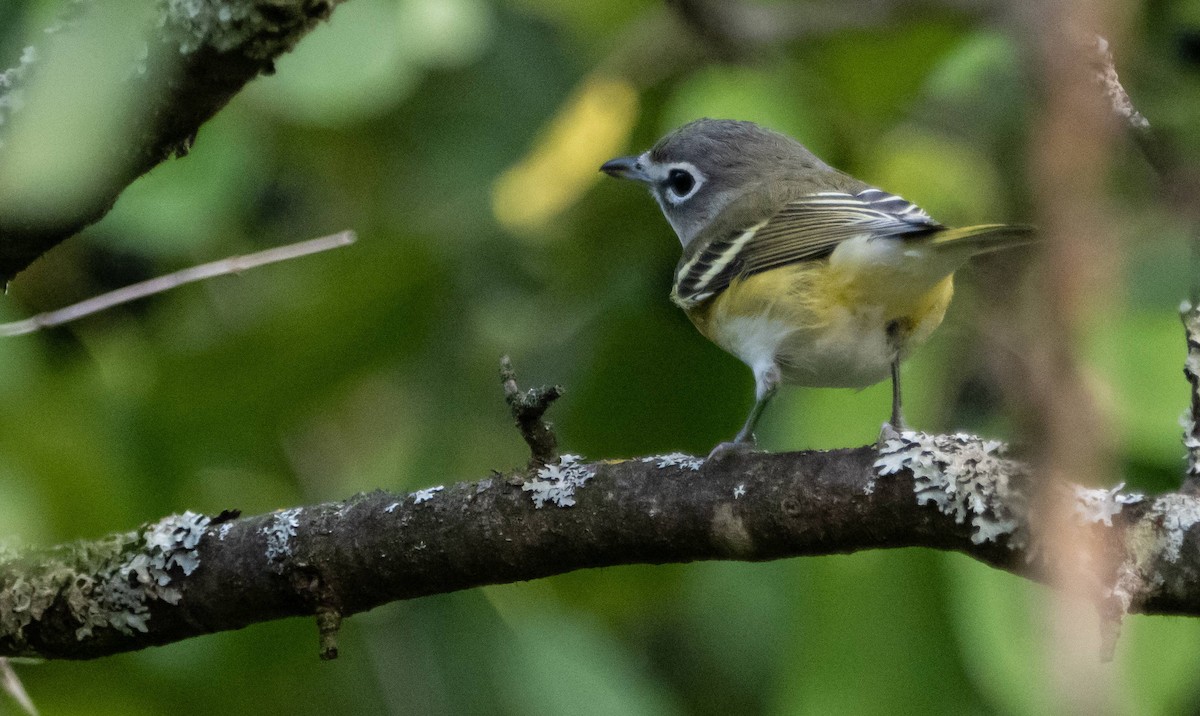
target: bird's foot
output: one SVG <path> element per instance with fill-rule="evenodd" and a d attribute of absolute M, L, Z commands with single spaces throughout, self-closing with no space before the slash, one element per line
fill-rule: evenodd
<path fill-rule="evenodd" d="M 708 456 L 707 461 L 719 461 L 733 455 L 756 451 L 757 449 L 755 442 L 748 440 L 735 440 L 723 442 L 714 447 Z"/>
<path fill-rule="evenodd" d="M 883 423 L 876 445 L 881 449 L 886 446 L 889 440 L 900 439 L 901 433 L 908 428 L 901 422 L 899 426 L 894 426 L 890 421 Z"/>

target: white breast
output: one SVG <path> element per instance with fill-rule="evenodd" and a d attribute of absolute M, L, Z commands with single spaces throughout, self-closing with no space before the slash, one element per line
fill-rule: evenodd
<path fill-rule="evenodd" d="M 803 329 L 792 332 L 778 345 L 776 357 L 785 382 L 810 387 L 846 387 L 859 388 L 869 386 L 888 378 L 895 351 L 888 338 L 887 325 L 879 308 L 854 310 L 840 309 L 833 312 L 828 323 L 818 328 Z"/>

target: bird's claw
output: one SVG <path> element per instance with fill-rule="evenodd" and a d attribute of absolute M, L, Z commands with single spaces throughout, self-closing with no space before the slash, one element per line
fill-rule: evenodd
<path fill-rule="evenodd" d="M 898 429 L 890 421 L 883 423 L 877 442 L 877 447 L 882 448 L 886 446 L 889 440 L 897 439 L 901 439 L 901 432 L 905 429 L 903 423 Z"/>
<path fill-rule="evenodd" d="M 723 442 L 714 447 L 708 456 L 707 461 L 719 461 L 733 455 L 756 451 L 757 448 L 754 442 L 746 440 L 739 441 L 735 440 Z"/>

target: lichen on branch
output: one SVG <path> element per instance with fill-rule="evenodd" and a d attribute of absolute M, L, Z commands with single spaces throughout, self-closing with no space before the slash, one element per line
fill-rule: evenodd
<path fill-rule="evenodd" d="M 128 533 L 46 549 L 8 549 L 0 557 L 0 656 L 35 655 L 53 658 L 91 658 L 288 616 L 318 616 L 321 654 L 333 656 L 340 619 L 387 602 L 493 584 L 535 579 L 584 568 L 715 559 L 761 560 L 911 546 L 959 551 L 996 567 L 1037 579 L 1046 577 L 1033 514 L 1026 508 L 1027 467 L 1005 456 L 1002 445 L 971 436 L 904 433 L 881 453 L 869 447 L 821 452 L 739 454 L 714 462 L 676 453 L 635 459 L 588 461 L 569 455 L 520 481 L 492 477 L 397 494 L 377 491 L 337 502 L 293 508 L 251 517 L 177 515 Z M 1177 492 L 1148 499 L 1119 490 L 1075 487 L 1068 492 L 1079 525 L 1100 535 L 1119 568 L 1105 578 L 1117 611 L 1200 615 L 1200 500 Z"/>

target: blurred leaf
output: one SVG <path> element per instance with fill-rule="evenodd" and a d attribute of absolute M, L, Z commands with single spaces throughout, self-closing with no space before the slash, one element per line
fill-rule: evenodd
<path fill-rule="evenodd" d="M 1010 714 L 1043 714 L 1061 711 L 1050 689 L 1052 666 L 1046 662 L 1046 610 L 1049 596 L 1045 588 L 958 555 L 940 555 L 950 577 L 948 594 L 962 651 L 971 679 L 988 697 L 997 711 Z M 1103 668 L 1111 677 L 1111 687 L 1123 700 L 1114 707 L 1114 713 L 1163 714 L 1184 713 L 1194 708 L 1200 688 L 1196 675 L 1200 662 L 1200 624 L 1194 619 L 1134 616 L 1125 619 L 1113 666 Z"/>
<path fill-rule="evenodd" d="M 847 31 L 822 40 L 806 51 L 812 53 L 811 70 L 825 80 L 844 106 L 844 113 L 837 115 L 854 124 L 849 128 L 856 132 L 874 124 L 892 123 L 907 112 L 919 95 L 919 89 L 931 69 L 950 51 L 960 35 L 960 30 L 953 23 L 923 20 L 876 31 Z"/>
<path fill-rule="evenodd" d="M 699 335 L 678 310 L 663 300 L 649 312 L 616 307 L 595 330 L 601 337 L 595 353 L 589 356 L 583 384 L 572 386 L 570 410 L 561 419 L 569 428 L 578 449 L 589 455 L 625 456 L 662 453 L 677 449 L 702 455 L 739 428 L 753 399 L 753 379 L 746 367 Z"/>
<path fill-rule="evenodd" d="M 1126 703 L 1129 713 L 1169 715 L 1194 712 L 1200 700 L 1200 625 L 1195 618 L 1163 616 L 1131 616 L 1123 622 L 1121 640 L 1118 644 L 1117 659 L 1123 677 L 1122 682 L 1126 690 Z"/>
<path fill-rule="evenodd" d="M 399 15 L 397 25 L 398 39 L 410 61 L 428 66 L 455 66 L 465 64 L 477 58 L 492 40 L 492 20 L 490 6 L 481 0 L 399 0 Z"/>
<path fill-rule="evenodd" d="M 903 195 L 923 208 L 939 221 L 952 226 L 995 222 L 1003 220 L 1001 183 L 988 156 L 968 145 L 945 136 L 910 126 L 893 131 L 869 153 L 859 172 L 860 178 L 887 190 Z"/>
<path fill-rule="evenodd" d="M 572 34 L 574 41 L 588 45 L 596 46 L 598 52 L 608 52 L 612 45 L 612 37 L 637 17 L 639 12 L 657 5 L 653 0 L 609 0 L 595 3 L 575 2 L 563 2 L 559 0 L 514 0 L 512 4 L 526 12 L 533 13 Z"/>
<path fill-rule="evenodd" d="M 679 624 L 673 624 L 673 633 L 662 636 L 671 650 L 663 657 L 662 669 L 669 670 L 678 685 L 678 691 L 688 699 L 690 713 L 724 714 L 764 712 L 771 697 L 774 683 L 789 665 L 785 658 L 791 649 L 787 625 L 791 622 L 798 582 L 794 563 L 789 561 L 756 564 L 713 562 L 690 565 L 684 573 L 677 598 Z"/>
<path fill-rule="evenodd" d="M 607 716 L 617 714 L 632 716 L 679 713 L 670 695 L 642 672 L 633 656 L 625 652 L 617 642 L 583 618 L 568 618 L 548 610 L 525 615 L 524 621 L 513 623 L 513 642 L 503 661 L 497 661 L 506 702 L 511 713 L 554 716 L 563 714 Z"/>
<path fill-rule="evenodd" d="M 1029 90 L 1022 71 L 1022 60 L 1015 45 L 1016 41 L 1008 35 L 993 31 L 970 33 L 931 71 L 925 83 L 924 94 L 929 105 L 922 114 L 938 125 L 951 126 L 973 137 L 992 138 L 1025 120 L 1025 115 L 1019 111 Z"/>
<path fill-rule="evenodd" d="M 256 138 L 253 126 L 244 114 L 231 107 L 204 125 L 192 150 L 185 159 L 163 163 L 133 183 L 121 196 L 99 231 L 90 232 L 93 237 L 102 236 L 104 245 L 149 255 L 197 257 L 235 231 L 249 209 L 257 188 L 262 186 L 270 158 L 268 146 Z"/>
<path fill-rule="evenodd" d="M 948 618 L 938 598 L 944 588 L 937 554 L 921 550 L 888 550 L 833 557 L 810 558 L 796 564 L 803 577 L 797 588 L 790 639 L 791 653 L 780 670 L 772 714 L 961 714 L 980 709 L 957 654 Z"/>
<path fill-rule="evenodd" d="M 665 133 L 689 121 L 704 117 L 734 119 L 753 121 L 793 137 L 822 157 L 832 151 L 830 134 L 826 119 L 821 116 L 818 102 L 811 93 L 805 93 L 805 81 L 787 68 L 774 65 L 764 68 L 713 65 L 703 68 L 691 74 L 675 88 L 662 114 L 660 133 Z"/>
<path fill-rule="evenodd" d="M 543 227 L 565 208 L 579 199 L 585 190 L 601 178 L 599 165 L 618 154 L 624 146 L 638 111 L 637 90 L 625 80 L 593 76 L 585 80 L 552 120 L 528 155 L 498 178 L 494 186 L 493 207 L 497 220 L 508 229 L 526 235 Z"/>
<path fill-rule="evenodd" d="M 38 545 L 51 543 L 55 536 L 42 516 L 52 507 L 35 487 L 37 483 L 36 476 L 28 473 L 0 458 L 0 502 L 0 552 L 6 546 Z"/>
<path fill-rule="evenodd" d="M 1176 465 L 1182 470 L 1184 453 L 1179 419 L 1188 405 L 1188 396 L 1182 370 L 1185 353 L 1183 330 L 1177 316 L 1170 314 L 1137 312 L 1109 316 L 1107 321 L 1096 327 L 1088 351 L 1088 359 L 1104 373 L 1105 379 L 1099 387 L 1111 386 L 1112 394 L 1100 394 L 1105 408 L 1114 414 L 1123 443 L 1131 453 L 1141 459 Z"/>
<path fill-rule="evenodd" d="M 1044 714 L 1057 712 L 1048 681 L 1047 649 L 1039 641 L 1046 627 L 1038 611 L 1045 606 L 1045 594 L 1041 588 L 1022 579 L 978 563 L 960 555 L 942 555 L 941 559 L 948 575 L 948 599 L 965 667 L 972 681 L 986 696 L 997 712 L 1011 714 Z"/>
<path fill-rule="evenodd" d="M 808 449 L 831 449 L 875 443 L 883 423 L 890 416 L 891 396 L 890 382 L 886 381 L 861 390 L 821 388 L 789 388 L 781 391 L 764 414 L 760 438 L 768 449 L 785 450 Z M 752 395 L 752 387 L 747 387 L 747 396 Z"/>
<path fill-rule="evenodd" d="M 930 74 L 927 83 L 927 90 L 933 99 L 953 101 L 977 101 L 993 96 L 998 75 L 1011 74 L 1020 59 L 1009 36 L 995 32 L 983 32 L 969 34 Z"/>
<path fill-rule="evenodd" d="M 111 152 L 112 147 L 125 144 L 123 134 L 141 121 L 138 112 L 144 108 L 133 91 L 138 84 L 130 80 L 132 74 L 145 71 L 143 30 L 150 26 L 152 6 L 138 0 L 116 0 L 112 2 L 78 6 L 87 9 L 75 26 L 49 35 L 37 53 L 40 60 L 29 86 L 23 90 L 23 108 L 12 116 L 12 126 L 6 133 L 0 184 L 0 211 L 11 217 L 22 217 L 27 221 L 52 223 L 52 217 L 67 215 L 89 205 L 112 177 L 125 171 L 123 154 Z"/>
<path fill-rule="evenodd" d="M 277 74 L 269 80 L 253 83 L 243 95 L 260 107 L 293 121 L 331 127 L 358 121 L 381 114 L 401 101 L 428 66 L 465 63 L 478 54 L 490 38 L 490 20 L 486 9 L 476 0 L 401 0 L 360 0 L 340 7 L 329 22 L 313 31 L 297 48 L 277 61 Z"/>
<path fill-rule="evenodd" d="M 290 121 L 331 127 L 354 122 L 386 111 L 402 99 L 416 80 L 416 72 L 406 61 L 406 50 L 396 32 L 376 32 L 376 28 L 396 26 L 395 0 L 360 0 L 340 7 L 330 21 L 319 26 L 292 51 L 276 60 L 276 74 L 266 81 L 253 82 L 243 94 L 244 100 Z"/>
<path fill-rule="evenodd" d="M 599 458 L 680 450 L 703 454 L 738 429 L 753 398 L 750 370 L 699 335 L 667 297 L 680 246 L 652 200 L 633 184 L 600 181 L 599 162 L 646 148 L 664 131 L 701 114 L 753 119 L 790 134 L 840 166 L 920 203 L 948 224 L 998 221 L 1028 195 L 1022 163 L 1030 92 L 1011 42 L 940 8 L 905 9 L 903 21 L 783 46 L 751 68 L 695 65 L 637 90 L 593 74 L 670 12 L 658 2 L 563 3 L 556 0 L 353 0 L 202 130 L 192 156 L 162 166 L 132 187 L 83 244 L 72 240 L 19 278 L 5 313 L 53 307 L 115 281 L 344 228 L 359 230 L 355 248 L 179 290 L 63 329 L 0 344 L 0 531 L 39 541 L 105 533 L 184 509 L 263 511 L 382 486 L 401 490 L 478 477 L 524 463 L 527 454 L 499 395 L 496 358 L 510 351 L 525 384 L 563 382 L 569 391 L 551 414 L 565 448 Z M 317 662 L 311 620 L 286 620 L 136 654 L 22 670 L 33 697 L 48 713 L 627 713 L 1017 713 L 1038 708 L 1040 642 L 1027 624 L 1038 590 L 987 568 L 914 550 L 766 564 L 646 565 L 591 571 L 392 605 L 347 621 L 341 659 Z M 1130 448 L 1118 457 L 1132 477 L 1166 485 L 1180 474 L 1181 342 L 1174 310 L 1187 276 L 1186 239 L 1133 150 L 1120 149 L 1114 194 L 1120 230 L 1131 239 L 1132 312 L 1115 312 L 1089 344 Z M 866 390 L 787 389 L 764 416 L 767 448 L 839 447 L 873 442 L 890 405 L 885 381 Z M 1117 656 L 1130 702 L 1157 713 L 1195 710 L 1194 627 L 1190 621 L 1130 619 Z M 943 381 L 981 372 L 971 308 L 957 299 L 945 326 L 905 364 L 909 420 L 923 429 L 948 419 Z M 1168 32 L 1122 42 L 1122 77 L 1157 127 L 1194 126 L 1196 78 L 1179 74 Z M 0 1 L 0 38 L 17 53 L 30 42 L 11 33 L 57 15 L 61 0 Z M 68 132 L 125 126 L 130 113 L 94 91 L 108 115 L 38 116 Z M 63 103 L 115 61 L 97 56 L 64 65 L 64 82 L 44 89 Z M 505 210 L 536 228 L 519 237 L 494 212 L 502 176 L 513 182 Z M 84 172 L 52 142 L 33 159 Z M 122 0 L 106 27 L 118 33 L 131 23 Z M 973 425 L 994 425 L 993 405 L 981 399 Z M 1168 10 L 1146 7 L 1149 28 Z M 953 569 L 972 569 L 962 586 Z"/>

